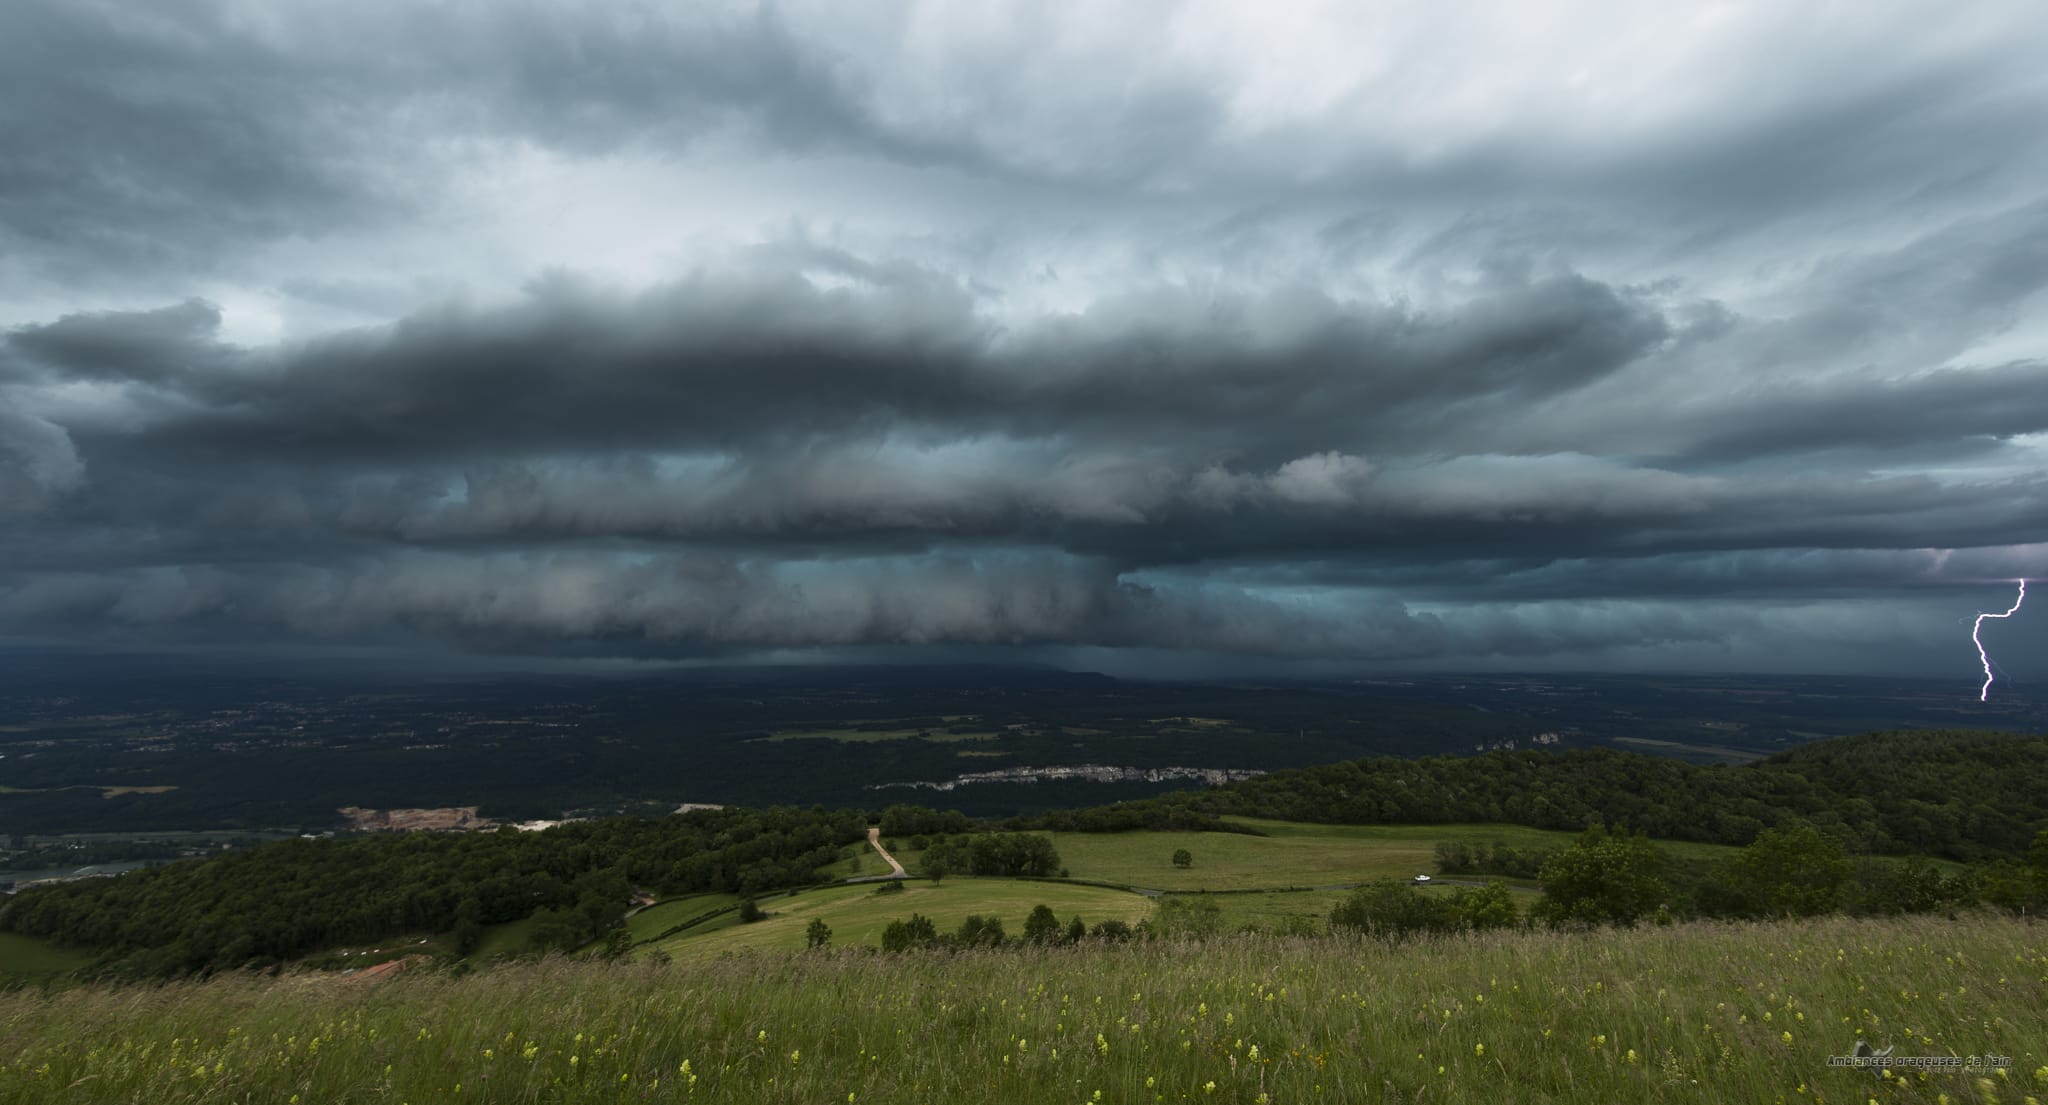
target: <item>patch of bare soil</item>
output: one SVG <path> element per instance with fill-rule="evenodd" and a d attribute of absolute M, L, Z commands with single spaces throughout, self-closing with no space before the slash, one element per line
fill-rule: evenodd
<path fill-rule="evenodd" d="M 477 807 L 458 807 L 378 810 L 351 806 L 338 809 L 352 828 L 370 831 L 430 831 L 475 830 L 494 828 L 497 822 L 478 816 Z"/>

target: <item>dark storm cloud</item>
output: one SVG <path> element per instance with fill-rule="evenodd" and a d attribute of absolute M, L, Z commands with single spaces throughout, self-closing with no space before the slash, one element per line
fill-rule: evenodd
<path fill-rule="evenodd" d="M 1833 447 L 1896 450 L 1922 444 L 2005 438 L 2048 430 L 2048 361 L 2024 361 L 1992 367 L 1938 370 L 1910 379 L 1853 380 L 1827 383 L 1791 381 L 1736 402 L 1689 445 L 1692 452 L 1726 457 L 1778 452 L 1806 452 Z"/>
<path fill-rule="evenodd" d="M 1901 51 L 1889 67 L 1854 57 L 1854 40 L 1889 37 L 1879 20 L 1830 40 L 1828 28 L 1792 27 L 1776 42 L 1722 66 L 1730 101 L 1701 127 L 1675 125 L 1628 143 L 1545 119 L 1517 131 L 1512 100 L 1497 127 L 1472 127 L 1457 148 L 1418 158 L 1401 107 L 1414 107 L 1398 69 L 1339 104 L 1333 115 L 1251 128 L 1234 116 L 1233 89 L 1213 73 L 1133 62 L 1119 42 L 1076 46 L 1057 12 L 1026 7 L 1001 14 L 1002 31 L 922 79 L 905 63 L 904 12 L 838 25 L 774 7 L 664 11 L 638 5 L 362 4 L 293 12 L 213 0 L 175 0 L 143 7 L 89 2 L 9 4 L 0 22 L 0 225 L 17 265 L 78 283 L 131 281 L 137 271 L 217 271 L 226 251 L 305 236 L 319 240 L 436 217 L 431 182 L 458 175 L 493 143 L 530 144 L 573 159 L 636 150 L 683 157 L 707 139 L 728 139 L 790 157 L 838 152 L 985 181 L 1054 185 L 1057 205 L 1116 203 L 1120 194 L 1215 197 L 1239 214 L 1357 202 L 1451 214 L 1460 233 L 1434 241 L 1518 253 L 1548 248 L 1558 236 L 1528 234 L 1530 210 L 1547 211 L 1593 241 L 1644 240 L 1644 227 L 1578 219 L 1584 201 L 1661 224 L 1654 236 L 1684 248 L 1747 233 L 1846 197 L 1894 199 L 1903 183 L 1925 190 L 1921 202 L 1982 190 L 2015 168 L 2012 143 L 2036 118 L 2023 67 L 1963 51 Z M 1507 179 L 1522 214 L 1490 220 Z M 1473 60 L 1474 81 L 1502 80 Z M 1811 84 L 1783 79 L 1796 64 Z"/>
<path fill-rule="evenodd" d="M 69 315 L 47 325 L 23 327 L 5 338 L 6 361 L 1 361 L 18 380 L 33 377 L 186 386 L 183 382 L 216 367 L 234 353 L 213 340 L 221 316 L 217 307 L 197 299 L 153 310 Z"/>
<path fill-rule="evenodd" d="M 706 134 L 735 129 L 758 141 L 793 150 L 852 145 L 915 161 L 968 154 L 879 128 L 822 44 L 796 40 L 770 9 L 678 22 L 646 9 L 604 10 L 528 4 L 405 7 L 369 3 L 290 13 L 234 4 L 174 0 L 144 7 L 93 2 L 9 4 L 0 14 L 0 216 L 0 243 L 30 270 L 85 283 L 124 281 L 133 269 L 212 272 L 228 251 L 299 236 L 326 237 L 418 217 L 431 205 L 413 173 L 446 173 L 484 142 L 534 142 L 572 154 L 600 154 L 625 144 L 684 146 Z"/>
<path fill-rule="evenodd" d="M 1558 650 L 1716 640 L 1742 618 L 1624 609 L 1580 611 L 1561 617 L 1497 614 L 1461 628 L 1388 602 L 1344 604 L 1341 619 L 1326 607 L 1252 599 L 1239 594 L 1119 582 L 1103 565 L 1052 557 L 933 557 L 852 564 L 826 575 L 739 561 L 686 557 L 630 566 L 599 556 L 485 557 L 409 554 L 378 562 L 257 573 L 218 569 L 143 569 L 110 575 L 50 575 L 0 596 L 0 615 L 23 627 L 90 618 L 116 637 L 172 624 L 201 632 L 222 627 L 236 636 L 275 629 L 322 638 L 395 626 L 439 639 L 504 650 L 595 640 L 624 655 L 704 655 L 772 648 L 842 647 L 868 644 L 1135 647 L 1392 660 L 1465 654 L 1537 656 Z"/>
<path fill-rule="evenodd" d="M 173 559 L 239 559 L 253 538 L 294 559 L 323 559 L 349 546 L 586 540 L 709 543 L 798 557 L 927 553 L 941 546 L 1064 548 L 1121 571 L 1219 561 L 1476 557 L 1506 542 L 1538 557 L 1644 557 L 1659 552 L 1764 546 L 1922 546 L 1929 531 L 1962 545 L 2040 540 L 2048 492 L 2041 478 L 1956 488 L 1916 475 L 1670 471 L 1585 451 L 1505 457 L 1472 449 L 1543 397 L 1605 386 L 1611 373 L 1658 357 L 1669 329 L 1657 311 L 1574 275 L 1496 286 L 1444 316 L 1304 295 L 1196 302 L 1187 292 L 1135 297 L 1017 334 L 980 323 L 966 294 L 923 272 L 894 272 L 861 288 L 822 292 L 792 272 L 755 270 L 617 296 L 562 277 L 532 287 L 520 303 L 492 311 L 447 310 L 297 348 L 244 351 L 216 340 L 208 305 L 68 317 L 10 333 L 4 347 L 18 379 L 116 384 L 125 399 L 69 422 L 93 466 L 94 487 L 55 511 L 55 547 L 100 528 L 139 530 Z M 1724 399 L 1710 414 L 1629 411 L 1613 429 L 1682 439 L 1720 431 L 1715 452 L 1761 454 L 1874 439 L 1876 417 L 1919 418 L 1918 436 L 2013 434 L 2038 427 L 2038 367 L 1928 373 L 1926 378 L 1795 402 L 1771 391 Z M 1416 426 L 1456 425 L 1462 454 L 1431 454 Z"/>
<path fill-rule="evenodd" d="M 537 453 L 637 446 L 678 450 L 745 448 L 764 440 L 867 436 L 928 425 L 941 433 L 1068 434 L 1182 439 L 1190 433 L 1272 457 L 1354 443 L 1410 412 L 1481 397 L 1523 402 L 1576 387 L 1638 356 L 1664 336 L 1660 317 L 1612 289 L 1570 274 L 1486 289 L 1455 310 L 1431 314 L 1388 305 L 1337 301 L 1308 288 L 1257 296 L 1203 295 L 1176 288 L 1122 297 L 1008 333 L 984 323 L 964 290 L 925 272 L 890 271 L 858 290 L 821 290 L 790 270 L 695 276 L 648 292 L 620 296 L 563 276 L 543 282 L 506 309 L 436 309 L 397 323 L 254 357 L 216 343 L 209 326 L 219 316 L 201 303 L 144 312 L 72 316 L 12 333 L 6 347 L 16 371 L 156 385 L 190 405 L 134 443 L 152 449 L 259 449 L 276 462 L 296 452 L 440 457 L 495 453 L 510 439 Z M 1287 443 L 1267 443 L 1257 427 L 1271 420 Z"/>
<path fill-rule="evenodd" d="M 299 67 L 232 33 L 217 6 L 170 3 L 140 9 L 113 4 L 9 4 L 0 15 L 0 181 L 0 243 L 35 267 L 72 279 L 94 275 L 103 265 L 194 265 L 210 249 L 294 233 L 310 221 L 366 218 L 373 207 L 362 140 L 371 122 L 360 101 L 342 94 L 317 71 Z"/>
<path fill-rule="evenodd" d="M 689 656 L 884 645 L 1155 650 L 1431 662 L 1673 656 L 1680 664 L 1852 646 L 1926 616 L 1942 586 L 2035 573 L 2048 536 L 2047 198 L 2023 8 L 1924 23 L 1889 9 L 1852 21 L 1758 8 L 1702 14 L 1688 33 L 1571 9 L 1450 37 L 1428 17 L 1322 32 L 1286 12 L 1246 25 L 1233 10 L 844 9 L 374 3 L 310 10 L 181 1 L 153 6 L 27 3 L 0 12 L 0 291 L 14 313 L 0 320 L 0 632 L 116 639 L 419 640 L 472 648 Z"/>
<path fill-rule="evenodd" d="M 876 104 L 875 73 L 848 64 L 844 47 L 791 29 L 773 6 L 735 11 L 546 4 L 352 5 L 292 13 L 208 0 L 174 0 L 145 7 L 88 2 L 10 4 L 0 14 L 0 193 L 0 245 L 37 278 L 123 285 L 140 272 L 218 272 L 228 251 L 303 237 L 319 240 L 438 216 L 421 180 L 453 175 L 491 143 L 530 144 L 570 157 L 601 157 L 624 147 L 677 154 L 710 137 L 791 154 L 845 150 L 898 163 L 1035 178 L 1049 167 L 1015 160 L 956 122 L 891 123 Z M 1215 115 L 1214 92 L 1189 81 L 1091 112 L 1096 153 L 1134 159 L 1203 143 Z"/>
<path fill-rule="evenodd" d="M 0 517 L 41 507 L 53 497 L 74 490 L 82 480 L 83 465 L 69 436 L 60 426 L 32 414 L 0 408 Z"/>

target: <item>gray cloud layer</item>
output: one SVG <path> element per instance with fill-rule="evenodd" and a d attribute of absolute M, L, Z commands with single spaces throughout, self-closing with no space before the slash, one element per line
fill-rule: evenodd
<path fill-rule="evenodd" d="M 2019 44 L 2046 28 L 2030 9 L 1871 9 L 1849 27 L 1767 9 L 1677 13 L 1603 34 L 1598 13 L 1552 12 L 1577 32 L 1532 68 L 1526 26 L 1460 39 L 1431 21 L 1331 24 L 1329 13 L 1233 27 L 1233 9 L 1174 9 L 1142 51 L 1123 14 L 1026 6 L 970 21 L 952 9 L 789 7 L 670 15 L 629 5 L 361 5 L 315 13 L 196 1 L 149 7 L 27 3 L 0 20 L 0 365 L 0 636 L 124 641 L 347 640 L 628 655 L 694 655 L 875 645 L 1162 650 L 1384 663 L 1964 669 L 1949 622 L 2001 597 L 1998 581 L 2041 573 L 2048 525 L 2048 157 L 2035 137 L 2048 97 Z M 2048 635 L 2014 622 L 2008 665 L 2042 664 Z M 1362 45 L 1334 60 L 1319 53 L 1332 34 Z"/>

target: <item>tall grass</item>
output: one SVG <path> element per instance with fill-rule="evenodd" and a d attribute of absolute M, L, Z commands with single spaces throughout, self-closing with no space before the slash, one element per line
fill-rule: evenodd
<path fill-rule="evenodd" d="M 418 972 L 375 983 L 342 979 L 234 977 L 199 983 L 0 994 L 0 1101 L 13 1102 L 867 1102 L 1704 1102 L 2019 1102 L 2048 1095 L 2048 929 L 2037 922 L 1986 916 L 1705 925 L 1585 934 L 1525 932 L 1394 946 L 1340 939 L 1229 938 L 1198 945 L 1168 943 L 887 957 L 855 950 L 736 958 L 687 968 L 555 960 L 455 976 Z M 1927 1073 L 1896 1079 L 1826 1065 L 1861 1038 L 1906 1054 L 2007 1054 L 2016 1067 L 2005 1075 Z"/>

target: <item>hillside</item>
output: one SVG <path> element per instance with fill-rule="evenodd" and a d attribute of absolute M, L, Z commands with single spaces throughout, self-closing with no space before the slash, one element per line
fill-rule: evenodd
<path fill-rule="evenodd" d="M 2048 929 L 2033 921 L 1969 914 L 1963 917 L 1699 925 L 1587 934 L 1524 932 L 1395 945 L 1350 940 L 1222 939 L 1196 947 L 1171 942 L 901 956 L 845 951 L 779 956 L 748 955 L 675 966 L 549 960 L 463 975 L 411 971 L 377 983 L 235 975 L 201 983 L 0 994 L 0 1100 L 24 1103 L 279 1101 L 788 1102 L 1002 1101 L 1008 1103 L 1505 1101 L 1860 1102 L 2013 1101 L 2048 1094 Z M 2009 1056 L 2007 1073 L 1939 1071 L 1895 1082 L 1827 1065 L 1861 1039 L 1904 1055 Z"/>
<path fill-rule="evenodd" d="M 1848 841 L 1856 850 L 1884 854 L 1921 853 L 1965 861 L 2023 855 L 2037 831 L 2048 826 L 2048 736 L 1946 730 L 1872 733 L 1816 742 L 1753 764 L 1702 766 L 1662 757 L 1606 749 L 1494 752 L 1471 757 L 1371 758 L 1278 772 L 1226 786 L 1018 821 L 1019 825 L 1071 830 L 1196 826 L 1224 815 L 1347 824 L 1496 822 L 1573 831 L 1595 821 L 1617 822 L 1665 839 L 1744 845 L 1765 828 L 1809 824 Z"/>
<path fill-rule="evenodd" d="M 1268 776 L 1227 786 L 1011 823 L 1049 833 L 1064 862 L 991 874 L 1056 875 L 1133 890 L 1263 892 L 1262 900 L 1229 902 L 1230 922 L 1296 930 L 1326 916 L 1341 885 L 1429 872 L 1436 842 L 1554 848 L 1587 823 L 1607 821 L 1650 834 L 1675 861 L 1692 864 L 1666 904 L 1678 915 L 1744 915 L 1733 888 L 1700 865 L 1770 829 L 1815 828 L 1855 852 L 2012 864 L 2048 821 L 2048 739 L 1948 731 L 1940 734 L 1876 734 L 1819 743 L 1754 765 L 1702 767 L 1642 754 L 1602 750 L 1352 761 Z M 610 939 L 632 900 L 718 896 L 730 913 L 740 899 L 877 873 L 859 811 L 708 809 L 674 817 L 596 819 L 537 833 L 382 834 L 333 840 L 291 840 L 123 875 L 24 890 L 0 906 L 0 931 L 40 939 L 48 951 L 10 956 L 26 965 L 6 972 L 32 978 L 57 961 L 92 960 L 94 974 L 139 978 L 277 965 L 327 950 L 430 938 L 440 954 L 578 947 Z M 1922 871 L 1858 870 L 1853 885 L 1895 887 L 1920 910 L 1958 901 L 2015 902 L 1975 876 L 1943 888 Z M 920 872 L 933 834 L 963 838 L 978 826 L 962 815 L 897 804 L 878 820 Z M 650 919 L 629 926 L 629 946 L 663 934 Z M 1180 849 L 1200 855 L 1200 865 L 1181 871 L 1166 863 Z"/>
<path fill-rule="evenodd" d="M 281 841 L 214 858 L 23 890 L 0 907 L 0 931 L 40 937 L 99 952 L 103 970 L 129 977 L 156 977 L 250 965 L 266 966 L 340 944 L 382 940 L 404 933 L 451 933 L 456 953 L 472 951 L 488 926 L 533 917 L 536 943 L 573 949 L 614 927 L 636 889 L 670 897 L 708 892 L 751 893 L 819 881 L 821 868 L 836 864 L 866 836 L 859 811 L 712 809 L 655 819 L 613 818 L 562 825 L 544 832 L 376 834 L 351 838 Z"/>

